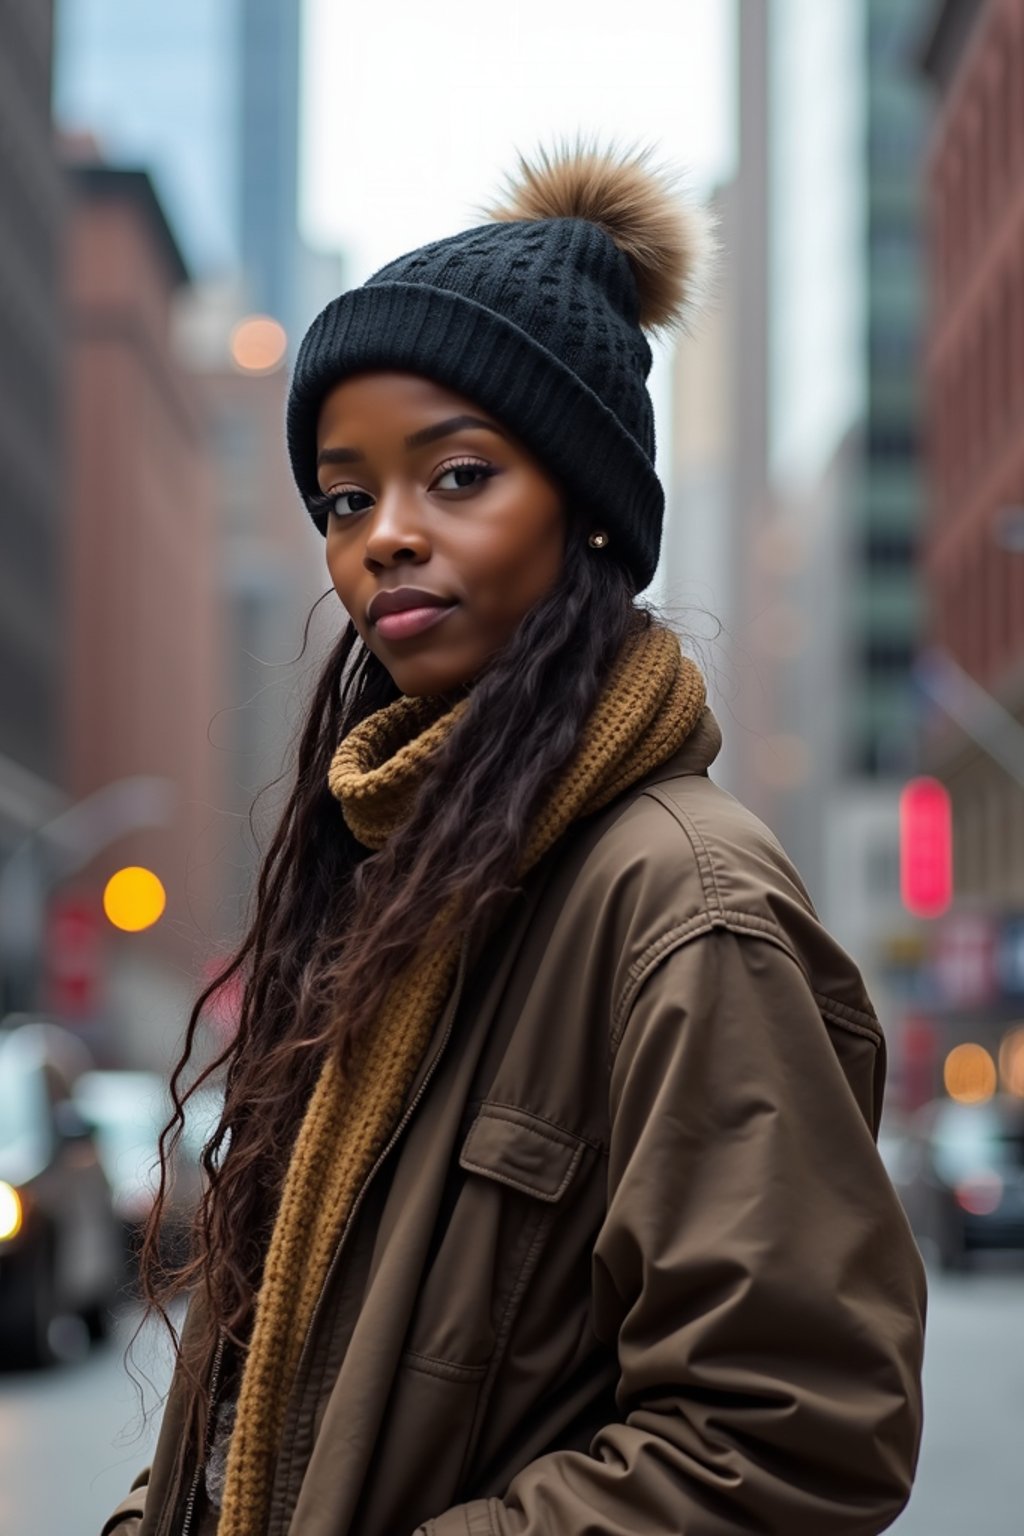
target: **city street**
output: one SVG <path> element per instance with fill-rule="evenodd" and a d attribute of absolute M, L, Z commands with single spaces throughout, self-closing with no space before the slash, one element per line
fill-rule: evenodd
<path fill-rule="evenodd" d="M 926 1382 L 927 1420 L 919 1479 L 910 1507 L 891 1530 L 902 1536 L 1015 1536 L 1024 1500 L 1024 1270 L 992 1267 L 983 1273 L 951 1279 L 932 1273 Z M 96 1536 L 102 1522 L 148 1457 L 156 1422 L 141 1438 L 137 1393 L 123 1372 L 122 1355 L 131 1330 L 126 1322 L 118 1341 L 95 1352 L 89 1359 L 45 1374 L 0 1377 L 0 1530 L 60 1536 Z M 166 1376 L 166 1353 L 140 1343 L 135 1354 L 153 1378 L 146 1402 Z"/>
<path fill-rule="evenodd" d="M 953 1278 L 929 1272 L 930 1299 L 925 1368 L 925 1429 L 918 1479 L 909 1507 L 891 1529 L 898 1536 L 1018 1536 L 1024 1498 L 1024 1269 L 990 1263 L 984 1272 Z"/>
<path fill-rule="evenodd" d="M 104 1519 L 129 1488 L 137 1470 L 148 1464 L 159 1420 L 156 1414 L 143 1434 L 139 1393 L 125 1372 L 124 1353 L 135 1326 L 137 1313 L 124 1318 L 116 1339 L 95 1348 L 86 1358 L 44 1372 L 0 1374 L 0 1532 L 42 1532 L 47 1536 L 97 1536 Z M 151 1409 L 169 1380 L 169 1348 L 152 1335 L 134 1345 L 135 1377 L 149 1376 L 149 1384 L 144 1383 L 146 1409 Z"/>

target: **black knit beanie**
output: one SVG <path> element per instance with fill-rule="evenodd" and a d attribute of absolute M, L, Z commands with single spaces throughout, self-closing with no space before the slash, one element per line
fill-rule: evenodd
<path fill-rule="evenodd" d="M 306 504 L 320 491 L 316 474 L 316 428 L 323 397 L 343 378 L 366 370 L 395 369 L 425 376 L 473 400 L 513 432 L 555 479 L 591 528 L 607 531 L 610 551 L 630 570 L 638 592 L 649 584 L 657 565 L 665 496 L 654 469 L 655 439 L 652 405 L 646 386 L 653 356 L 644 332 L 680 324 L 693 304 L 710 244 L 707 221 L 699 209 L 682 205 L 668 180 L 648 170 L 649 150 L 622 156 L 579 147 L 520 164 L 520 175 L 485 224 L 409 252 L 380 269 L 362 286 L 338 296 L 314 319 L 299 349 L 287 406 L 287 437 L 293 475 Z M 324 533 L 327 519 L 320 512 L 313 518 Z"/>

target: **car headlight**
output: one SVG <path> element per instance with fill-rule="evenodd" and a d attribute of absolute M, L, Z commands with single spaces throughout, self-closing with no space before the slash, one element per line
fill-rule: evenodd
<path fill-rule="evenodd" d="M 21 1229 L 23 1218 L 23 1207 L 21 1198 L 17 1189 L 4 1181 L 0 1180 L 0 1242 L 12 1239 Z"/>

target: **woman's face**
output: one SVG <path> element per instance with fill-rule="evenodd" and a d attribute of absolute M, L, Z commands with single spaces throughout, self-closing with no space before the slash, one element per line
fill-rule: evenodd
<path fill-rule="evenodd" d="M 526 613 L 557 581 L 564 557 L 565 519 L 561 491 L 535 460 L 493 417 L 469 400 L 423 377 L 395 372 L 373 372 L 343 380 L 325 398 L 318 420 L 318 481 L 328 502 L 326 556 L 333 585 L 361 636 L 406 696 L 445 693 L 471 681 L 511 636 Z"/>

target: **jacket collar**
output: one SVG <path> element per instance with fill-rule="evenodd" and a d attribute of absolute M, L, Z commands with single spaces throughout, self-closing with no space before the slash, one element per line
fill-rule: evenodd
<path fill-rule="evenodd" d="M 706 775 L 709 767 L 716 760 L 722 745 L 722 731 L 710 706 L 705 706 L 696 724 L 680 747 L 669 757 L 633 786 L 633 792 L 639 792 L 653 784 L 681 776 Z"/>

